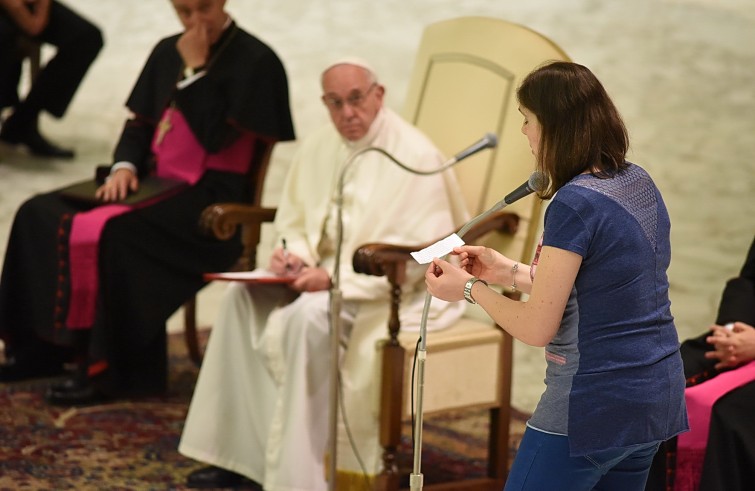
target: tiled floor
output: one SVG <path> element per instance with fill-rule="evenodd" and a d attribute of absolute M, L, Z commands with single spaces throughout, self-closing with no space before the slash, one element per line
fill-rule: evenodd
<path fill-rule="evenodd" d="M 486 15 L 521 23 L 550 37 L 574 59 L 596 71 L 624 115 L 632 137 L 631 159 L 644 165 L 661 187 L 672 218 L 673 259 L 670 273 L 672 302 L 681 338 L 701 331 L 712 320 L 724 281 L 737 272 L 755 230 L 755 53 L 755 3 L 749 0 L 635 0 L 631 2 L 532 0 L 525 2 L 478 0 L 383 0 L 376 2 L 337 0 L 264 2 L 257 0 L 228 0 L 228 8 L 240 24 L 275 47 L 287 67 L 296 128 L 300 137 L 327 120 L 319 99 L 318 75 L 329 60 L 349 53 L 364 56 L 374 64 L 388 90 L 387 104 L 400 109 L 421 31 L 429 23 L 458 16 Z M 32 194 L 91 175 L 95 163 L 107 162 L 126 113 L 122 106 L 148 52 L 157 38 L 178 31 L 179 25 L 167 0 L 113 1 L 79 0 L 68 3 L 98 23 L 104 31 L 107 44 L 92 68 L 65 119 L 43 121 L 47 135 L 76 148 L 79 156 L 74 162 L 42 161 L 0 147 L 0 253 L 4 252 L 10 221 L 19 203 Z M 514 404 L 523 409 L 532 409 L 542 388 L 542 353 L 518 344 Z M 286 164 L 297 143 L 277 147 L 266 200 L 273 204 Z M 218 288 L 212 287 L 200 295 L 200 316 L 209 324 Z"/>

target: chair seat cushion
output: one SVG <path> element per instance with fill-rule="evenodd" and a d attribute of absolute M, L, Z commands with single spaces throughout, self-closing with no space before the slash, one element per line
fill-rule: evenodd
<path fill-rule="evenodd" d="M 427 335 L 427 356 L 425 364 L 425 377 L 423 407 L 423 414 L 431 414 L 435 412 L 476 407 L 492 407 L 501 404 L 502 373 L 501 364 L 501 351 L 504 338 L 503 331 L 489 320 L 480 320 L 473 316 L 466 315 L 462 319 L 449 328 L 436 331 L 429 331 Z M 414 332 L 402 332 L 399 336 L 399 342 L 406 349 L 405 364 L 406 378 L 404 399 L 405 403 L 404 418 L 411 418 L 411 378 L 418 333 Z"/>

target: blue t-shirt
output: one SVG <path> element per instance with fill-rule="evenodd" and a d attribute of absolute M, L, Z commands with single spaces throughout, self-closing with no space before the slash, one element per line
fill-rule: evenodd
<path fill-rule="evenodd" d="M 669 218 L 661 196 L 649 175 L 637 165 L 630 164 L 629 168 L 610 179 L 599 179 L 587 173 L 577 176 L 559 190 L 546 211 L 542 244 L 577 253 L 583 258 L 559 331 L 546 348 L 546 389 L 529 423 L 536 429 L 569 436 L 571 455 L 581 455 L 613 447 L 621 447 L 667 439 L 688 429 L 684 396 L 685 384 L 677 334 L 671 313 L 666 272 L 670 261 Z"/>

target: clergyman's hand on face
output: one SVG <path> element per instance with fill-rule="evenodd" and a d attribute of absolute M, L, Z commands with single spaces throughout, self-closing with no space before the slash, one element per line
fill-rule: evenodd
<path fill-rule="evenodd" d="M 208 33 L 208 27 L 203 23 L 199 22 L 186 30 L 179 38 L 177 42 L 177 49 L 186 67 L 196 68 L 205 65 L 209 55 L 210 45 Z"/>

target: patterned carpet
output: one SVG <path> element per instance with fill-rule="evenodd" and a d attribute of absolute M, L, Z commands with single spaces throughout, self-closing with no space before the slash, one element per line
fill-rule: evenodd
<path fill-rule="evenodd" d="M 203 465 L 179 455 L 176 449 L 197 371 L 187 359 L 181 335 L 172 335 L 169 342 L 171 362 L 170 392 L 166 397 L 133 401 L 123 401 L 77 409 L 55 408 L 46 404 L 42 395 L 49 380 L 0 385 L 0 490 L 183 490 L 187 474 Z M 484 410 L 424 419 L 422 470 L 427 484 L 444 477 L 471 477 L 484 475 L 485 469 L 487 420 Z M 524 415 L 516 413 L 512 428 L 512 454 L 523 429 Z M 407 436 L 403 446 L 406 451 L 400 462 L 407 475 L 411 472 L 411 444 Z"/>

